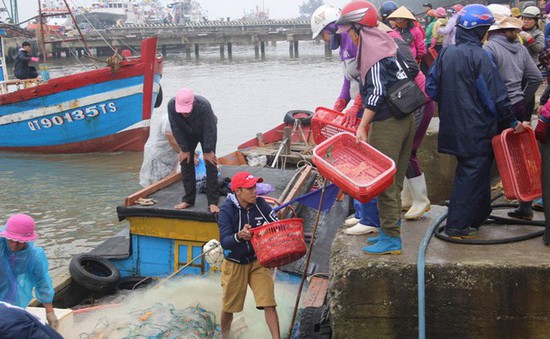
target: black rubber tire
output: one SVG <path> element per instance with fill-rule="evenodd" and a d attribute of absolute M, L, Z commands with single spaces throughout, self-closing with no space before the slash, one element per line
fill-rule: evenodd
<path fill-rule="evenodd" d="M 302 110 L 291 110 L 286 113 L 284 117 L 284 123 L 289 124 L 294 124 L 295 120 L 298 119 L 301 121 L 301 125 L 304 126 L 309 126 L 311 123 L 312 118 L 314 115 L 314 113 L 310 111 Z"/>
<path fill-rule="evenodd" d="M 154 108 L 157 108 L 161 106 L 162 105 L 163 97 L 163 92 L 162 87 L 163 86 L 159 85 L 159 90 L 155 103 Z"/>
<path fill-rule="evenodd" d="M 73 257 L 69 265 L 69 271 L 73 280 L 82 287 L 94 291 L 99 291 L 104 292 L 114 290 L 120 279 L 120 272 L 109 260 L 95 255 L 85 254 L 79 254 Z"/>
<path fill-rule="evenodd" d="M 154 279 L 151 277 L 136 276 L 133 276 L 129 277 L 121 278 L 117 285 L 116 286 L 117 290 L 132 290 L 139 289 L 147 287 L 152 283 L 154 282 Z"/>

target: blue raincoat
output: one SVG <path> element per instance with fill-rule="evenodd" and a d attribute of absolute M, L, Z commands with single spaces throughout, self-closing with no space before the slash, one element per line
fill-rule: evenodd
<path fill-rule="evenodd" d="M 440 120 L 438 146 L 439 152 L 464 157 L 473 157 L 492 153 L 491 141 L 493 136 L 497 135 L 500 128 L 514 127 L 518 123 L 511 110 L 511 104 L 505 84 L 498 72 L 496 66 L 483 49 L 479 38 L 475 36 L 473 31 L 457 27 L 456 44 L 445 48 L 439 54 L 430 71 L 426 87 L 427 94 L 438 103 Z"/>
<path fill-rule="evenodd" d="M 12 252 L 6 238 L 0 238 L 0 300 L 21 307 L 25 308 L 33 297 L 33 290 L 38 301 L 42 303 L 50 303 L 53 301 L 54 293 L 52 281 L 48 273 L 48 262 L 44 250 L 40 247 L 35 247 L 33 243 L 29 243 L 26 249 L 16 252 Z"/>

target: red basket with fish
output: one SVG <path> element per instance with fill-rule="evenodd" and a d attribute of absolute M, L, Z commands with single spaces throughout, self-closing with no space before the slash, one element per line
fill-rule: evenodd
<path fill-rule="evenodd" d="M 314 140 L 317 145 L 334 135 L 344 132 L 348 132 L 355 133 L 360 123 L 360 119 L 357 118 L 353 126 L 344 126 L 343 122 L 344 120 L 344 114 L 324 107 L 318 107 L 316 110 L 311 122 L 311 128 Z"/>
<path fill-rule="evenodd" d="M 365 142 L 361 142 L 357 143 L 355 136 L 349 133 L 341 133 L 330 138 L 317 146 L 313 151 L 313 161 L 317 168 L 319 173 L 354 198 L 363 203 L 370 201 L 393 183 L 394 177 L 396 170 L 395 163 L 388 157 Z"/>
<path fill-rule="evenodd" d="M 506 129 L 499 135 L 493 137 L 492 141 L 495 158 L 501 179 L 505 196 L 509 199 L 523 201 L 531 201 L 536 199 L 542 195 L 541 164 L 541 157 L 534 132 L 531 128 L 526 127 L 524 132 L 520 133 L 514 133 L 513 129 Z"/>
<path fill-rule="evenodd" d="M 292 218 L 266 224 L 256 228 L 251 229 L 253 234 L 251 242 L 259 262 L 263 267 L 277 267 L 291 263 L 303 257 L 306 253 L 306 244 L 304 238 L 303 223 L 303 219 L 296 218 Z"/>

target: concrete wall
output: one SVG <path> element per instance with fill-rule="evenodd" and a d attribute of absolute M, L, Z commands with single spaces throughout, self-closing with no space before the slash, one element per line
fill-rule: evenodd
<path fill-rule="evenodd" d="M 502 245 L 483 246 L 454 244 L 432 238 L 426 254 L 426 338 L 548 338 L 550 333 L 550 249 L 538 238 L 526 241 Z M 427 228 L 435 218 L 445 212 L 447 208 L 434 206 L 428 216 L 418 221 L 404 223 L 402 229 L 403 255 L 372 256 L 362 253 L 362 247 L 366 245 L 366 236 L 347 236 L 339 231 L 333 243 L 331 262 L 331 275 L 329 291 L 331 325 L 333 330 L 333 338 L 418 338 L 417 259 L 418 247 Z M 513 226 L 484 226 L 480 232 L 480 237 L 495 238 L 518 235 L 541 229 Z"/>
<path fill-rule="evenodd" d="M 425 174 L 427 183 L 429 197 L 432 204 L 440 204 L 445 200 L 449 199 L 454 179 L 454 174 L 456 165 L 456 161 L 455 157 L 445 154 L 441 154 L 437 152 L 439 119 L 440 118 L 434 117 L 431 122 L 426 134 L 418 151 L 418 155 L 421 166 Z"/>

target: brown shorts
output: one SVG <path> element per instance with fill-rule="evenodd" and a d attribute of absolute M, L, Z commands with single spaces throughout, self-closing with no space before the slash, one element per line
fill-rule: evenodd
<path fill-rule="evenodd" d="M 234 313 L 241 312 L 243 309 L 248 285 L 250 285 L 253 292 L 257 308 L 262 309 L 265 307 L 273 307 L 277 306 L 274 294 L 274 282 L 270 270 L 262 266 L 256 261 L 249 264 L 239 264 L 224 259 L 222 266 L 221 282 L 222 288 L 222 311 L 229 313 Z"/>

